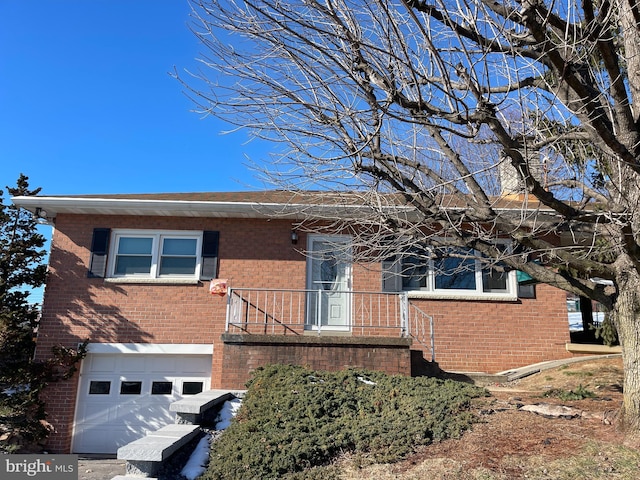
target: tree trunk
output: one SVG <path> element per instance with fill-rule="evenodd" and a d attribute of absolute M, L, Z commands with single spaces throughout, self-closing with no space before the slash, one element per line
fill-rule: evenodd
<path fill-rule="evenodd" d="M 594 325 L 592 300 L 589 298 L 580 295 L 579 299 L 579 303 L 583 327 L 583 341 L 595 341 L 595 330 L 593 329 Z"/>
<path fill-rule="evenodd" d="M 621 346 L 624 371 L 624 393 L 620 419 L 625 432 L 636 440 L 640 439 L 640 276 L 634 268 L 629 268 L 617 273 L 618 295 L 613 307 L 613 320 L 617 330 Z"/>
<path fill-rule="evenodd" d="M 633 113 L 635 121 L 640 120 L 640 109 L 637 104 L 640 97 L 640 34 L 638 30 L 638 3 L 633 0 L 619 0 L 618 5 L 621 31 L 624 32 L 622 36 L 624 43 L 624 48 L 622 51 L 626 65 L 628 74 L 627 82 L 631 93 Z"/>

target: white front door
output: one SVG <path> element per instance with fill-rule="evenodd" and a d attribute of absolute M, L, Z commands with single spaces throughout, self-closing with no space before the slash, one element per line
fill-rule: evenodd
<path fill-rule="evenodd" d="M 349 330 L 351 323 L 351 268 L 352 257 L 350 236 L 310 236 L 308 248 L 309 254 L 307 266 L 307 287 L 308 291 L 306 329 L 315 329 Z"/>

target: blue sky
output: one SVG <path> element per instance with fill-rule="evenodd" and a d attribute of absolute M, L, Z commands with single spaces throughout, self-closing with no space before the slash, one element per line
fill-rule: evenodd
<path fill-rule="evenodd" d="M 256 141 L 249 142 L 245 133 L 221 134 L 228 126 L 212 118 L 203 119 L 191 110 L 195 107 L 169 72 L 196 69 L 202 47 L 188 28 L 190 8 L 186 0 L 0 0 L 0 185 L 7 203 L 6 185 L 13 187 L 20 173 L 28 175 L 31 188 L 42 187 L 41 195 L 228 191 L 265 188 L 247 166 L 247 157 L 256 162 L 266 157 L 270 145 Z M 34 302 L 41 302 L 42 288 L 32 294 Z M 42 225 L 40 232 L 50 239 L 51 228 Z"/>
<path fill-rule="evenodd" d="M 255 161 L 265 158 L 268 144 L 249 141 L 245 133 L 220 135 L 228 126 L 212 118 L 203 119 L 191 111 L 193 104 L 184 94 L 182 86 L 168 74 L 172 71 L 198 68 L 197 58 L 203 49 L 189 29 L 189 4 L 184 0 L 0 0 L 0 187 L 13 186 L 20 172 L 29 176 L 31 187 L 42 187 L 42 195 L 101 193 L 136 193 L 243 190 L 250 188 L 264 188 L 246 166 L 248 156 Z"/>

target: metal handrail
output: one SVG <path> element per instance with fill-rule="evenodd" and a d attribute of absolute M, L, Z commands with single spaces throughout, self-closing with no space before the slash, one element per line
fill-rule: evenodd
<path fill-rule="evenodd" d="M 328 328 L 333 332 L 349 332 L 355 335 L 390 336 L 410 337 L 426 351 L 430 352 L 431 361 L 435 361 L 434 318 L 409 301 L 406 291 L 402 293 L 358 291 L 340 291 L 281 289 L 230 288 L 228 294 L 226 324 L 225 331 L 238 330 L 245 333 L 262 334 L 283 334 L 302 335 L 310 331 L 320 333 Z M 345 295 L 348 300 L 348 317 L 342 325 L 322 325 L 320 311 L 311 312 L 313 306 L 312 295 L 322 295 L 322 292 Z M 320 302 L 316 302 L 316 308 L 320 308 Z"/>
<path fill-rule="evenodd" d="M 418 343 L 430 351 L 431 362 L 435 362 L 435 341 L 433 316 L 426 313 L 414 304 L 408 303 L 407 312 L 409 317 L 407 320 L 409 331 L 409 335 Z M 426 325 L 428 324 L 429 331 L 427 336 Z"/>
<path fill-rule="evenodd" d="M 278 333 L 301 334 L 310 330 L 321 332 L 329 328 L 335 331 L 350 331 L 355 334 L 368 334 L 382 336 L 384 332 L 395 330 L 398 336 L 408 336 L 410 332 L 406 300 L 406 295 L 386 292 L 379 292 L 318 290 L 230 288 L 228 292 L 226 331 L 234 329 L 249 333 L 273 334 Z M 310 310 L 315 306 L 316 310 L 322 307 L 321 299 L 323 294 L 330 295 L 344 295 L 347 309 L 347 317 L 341 325 L 323 325 L 321 312 Z"/>

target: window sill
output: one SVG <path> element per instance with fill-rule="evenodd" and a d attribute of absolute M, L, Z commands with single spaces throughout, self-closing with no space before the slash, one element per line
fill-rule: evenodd
<path fill-rule="evenodd" d="M 143 284 L 166 285 L 196 285 L 200 283 L 200 280 L 195 278 L 104 278 L 105 283 L 116 284 Z"/>
<path fill-rule="evenodd" d="M 518 298 L 517 295 L 511 294 L 485 294 L 471 293 L 467 294 L 438 292 L 420 291 L 408 291 L 407 294 L 409 299 L 420 299 L 443 300 L 479 301 L 517 302 Z"/>

